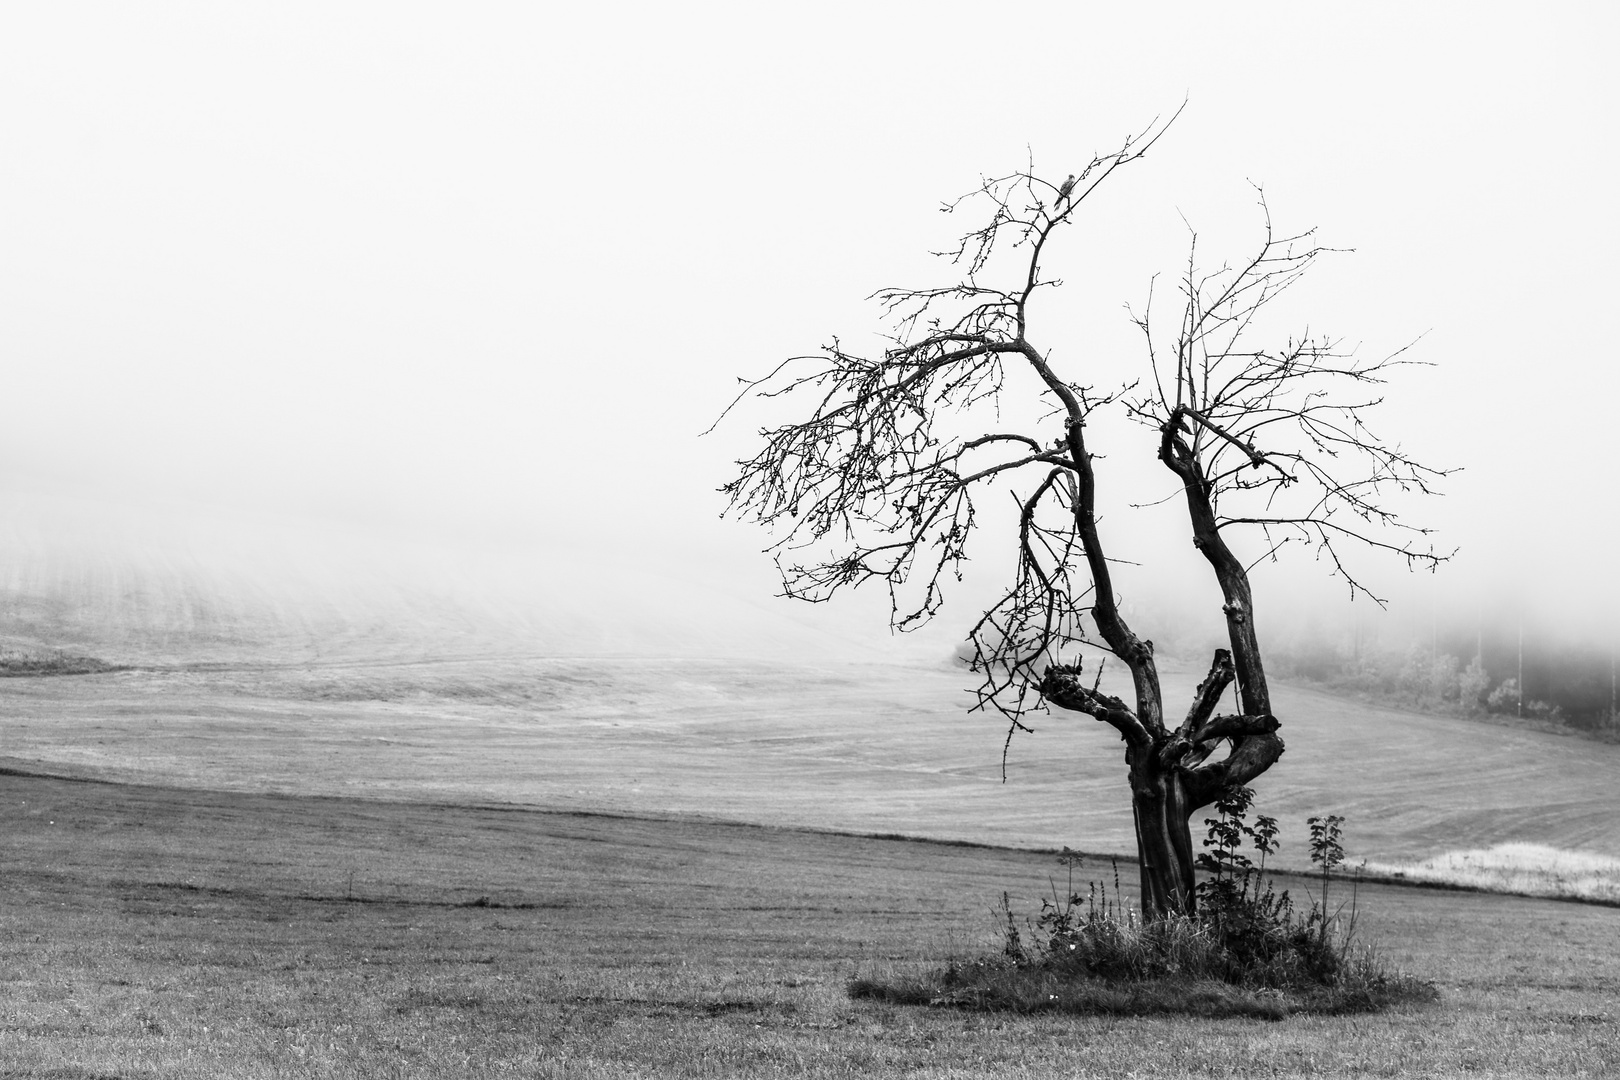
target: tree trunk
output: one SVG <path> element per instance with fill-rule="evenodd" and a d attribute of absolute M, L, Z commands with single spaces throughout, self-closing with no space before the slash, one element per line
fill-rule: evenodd
<path fill-rule="evenodd" d="M 1094 586 L 1093 620 L 1110 650 L 1130 671 L 1135 692 L 1135 707 L 1082 681 L 1080 664 L 1048 666 L 1040 687 L 1043 698 L 1060 707 L 1087 713 L 1118 730 L 1126 744 L 1141 881 L 1141 906 L 1147 920 L 1195 910 L 1196 897 L 1190 816 L 1231 787 L 1244 784 L 1270 767 L 1284 752 L 1276 718 L 1270 714 L 1270 698 L 1252 618 L 1252 596 L 1246 571 L 1221 538 L 1212 503 L 1212 488 L 1191 449 L 1178 437 L 1183 409 L 1164 426 L 1160 458 L 1182 479 L 1190 512 L 1194 544 L 1208 560 L 1222 590 L 1231 650 L 1218 649 L 1208 677 L 1201 683 L 1185 721 L 1176 729 L 1166 727 L 1162 692 L 1151 641 L 1136 637 L 1119 612 L 1097 528 L 1094 478 L 1084 440 L 1084 414 L 1072 391 L 1054 379 L 1039 353 L 1030 348 L 1029 359 L 1068 409 L 1067 443 L 1075 466 L 1074 520 Z M 1215 705 L 1236 677 L 1243 711 L 1240 715 L 1214 716 Z M 1230 743 L 1227 757 L 1205 763 L 1218 747 Z"/>
<path fill-rule="evenodd" d="M 1118 730 L 1126 745 L 1141 882 L 1141 906 L 1147 920 L 1195 912 L 1196 900 L 1190 817 L 1232 786 L 1244 784 L 1274 762 L 1284 749 L 1276 734 L 1279 721 L 1268 713 L 1215 716 L 1214 709 L 1237 673 L 1231 653 L 1219 648 L 1183 723 L 1172 731 L 1155 715 L 1146 723 L 1120 698 L 1101 692 L 1095 677 L 1087 685 L 1079 664 L 1049 666 L 1042 680 L 1041 693 L 1050 704 L 1088 714 Z M 1144 697 L 1150 707 L 1160 702 L 1156 669 L 1149 667 L 1145 673 L 1154 691 Z M 1232 743 L 1227 757 L 1207 761 L 1222 745 Z M 1141 642 L 1142 659 L 1151 660 L 1152 644 Z"/>
<path fill-rule="evenodd" d="M 1129 750 L 1130 778 L 1141 883 L 1140 900 L 1145 919 L 1153 920 L 1175 913 L 1191 914 L 1195 909 L 1194 857 L 1188 820 L 1194 809 L 1188 801 L 1185 779 L 1178 767 L 1161 768 L 1156 747 L 1150 746 Z"/>

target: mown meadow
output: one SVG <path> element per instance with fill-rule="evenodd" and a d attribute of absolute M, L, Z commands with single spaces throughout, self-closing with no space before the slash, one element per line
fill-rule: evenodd
<path fill-rule="evenodd" d="M 1177 1076 L 1606 1076 L 1620 1069 L 1620 907 L 1367 882 L 1357 892 L 1358 935 L 1392 964 L 1433 982 L 1439 999 L 1371 1015 L 1242 1019 L 1001 1013 L 851 999 L 852 980 L 896 980 L 1000 948 L 1002 895 L 1029 917 L 1066 881 L 1053 850 L 1130 851 L 1119 744 L 1098 726 L 1053 716 L 1015 745 L 1002 783 L 996 725 L 963 713 L 962 674 L 945 666 L 799 665 L 659 659 L 468 657 L 431 660 L 136 665 L 97 673 L 1 679 L 0 814 L 0 1077 Z M 1298 830 L 1306 813 L 1344 813 L 1349 855 L 1400 862 L 1512 840 L 1615 856 L 1614 747 L 1369 707 L 1308 690 L 1283 690 L 1290 752 L 1260 787 L 1258 807 Z M 1090 856 L 1081 872 L 1115 887 L 1106 857 Z M 1283 838 L 1282 867 L 1306 864 L 1298 839 Z M 1308 900 L 1312 879 L 1284 874 L 1278 884 Z"/>
<path fill-rule="evenodd" d="M 1361 934 L 1379 942 L 1388 960 L 1435 981 L 1439 1002 L 1370 1016 L 1291 1018 L 1281 1021 L 998 1014 L 850 1000 L 851 978 L 914 970 L 994 947 L 1000 892 L 1032 908 L 1060 870 L 1047 853 L 668 818 L 623 817 L 470 806 L 142 787 L 3 774 L 0 800 L 8 825 L 0 876 L 0 1075 L 70 1077 L 1147 1076 L 1604 1076 L 1620 1068 L 1620 908 L 1495 895 L 1366 884 L 1358 893 Z"/>

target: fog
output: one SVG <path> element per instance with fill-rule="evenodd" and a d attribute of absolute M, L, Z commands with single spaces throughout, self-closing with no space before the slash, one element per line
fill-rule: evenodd
<path fill-rule="evenodd" d="M 1301 321 L 1374 355 L 1418 341 L 1377 425 L 1429 464 L 1459 468 L 1440 498 L 1401 508 L 1457 557 L 1431 577 L 1388 562 L 1365 571 L 1392 610 L 1379 617 L 1308 557 L 1256 570 L 1259 602 L 1273 626 L 1426 625 L 1478 615 L 1617 641 L 1610 403 L 1620 392 L 1606 314 L 1620 288 L 1614 10 L 1365 5 L 1346 11 L 1153 5 L 1123 13 L 1061 5 L 809 9 L 485 6 L 474 11 L 377 5 L 16 5 L 0 22 L 0 362 L 6 394 L 0 434 L 0 540 L 14 596 L 94 578 L 96 595 L 118 597 L 120 575 L 197 583 L 297 623 L 325 603 L 350 636 L 420 618 L 539 649 L 813 651 L 854 642 L 868 655 L 946 653 L 1009 558 L 987 534 L 962 592 L 920 644 L 891 643 L 876 597 L 829 609 L 783 610 L 757 528 L 718 519 L 731 460 L 748 452 L 754 424 L 746 411 L 700 438 L 746 376 L 839 335 L 853 342 L 884 328 L 866 296 L 880 286 L 944 284 L 950 270 L 928 256 L 966 226 L 935 211 L 980 177 L 1027 163 L 1058 177 L 1187 101 L 1185 112 L 1151 155 L 1111 179 L 1057 258 L 1068 286 L 1046 313 L 1054 362 L 1074 380 L 1101 385 L 1141 374 L 1142 352 L 1122 309 L 1184 261 L 1190 222 L 1204 251 L 1239 258 L 1259 233 L 1254 181 L 1283 229 L 1316 228 L 1335 255 L 1291 298 Z M 1131 511 L 1167 490 L 1139 436 L 1122 428 L 1099 466 L 1111 553 L 1140 562 L 1121 581 L 1149 636 L 1198 639 L 1188 614 L 1218 630 L 1212 590 L 1170 511 Z"/>

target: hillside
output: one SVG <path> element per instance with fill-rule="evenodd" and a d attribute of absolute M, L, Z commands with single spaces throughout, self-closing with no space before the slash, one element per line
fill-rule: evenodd
<path fill-rule="evenodd" d="M 1003 723 L 969 709 L 972 678 L 933 640 L 843 637 L 825 609 L 791 604 L 653 562 L 558 546 L 546 554 L 380 542 L 376 534 L 293 528 L 282 522 L 112 515 L 98 532 L 87 508 L 22 501 L 0 541 L 0 646 L 15 658 L 61 648 L 127 669 L 66 677 L 0 679 L 1 763 L 14 768 L 186 786 L 673 814 L 1028 846 L 1130 851 L 1134 846 L 1119 743 L 1111 730 L 1076 714 L 1033 717 L 1037 734 L 1012 740 L 1002 781 Z M 1351 857 L 1390 861 L 1516 840 L 1620 856 L 1619 747 L 1378 707 L 1283 684 L 1274 695 L 1289 751 L 1259 785 L 1261 810 L 1285 822 L 1284 862 L 1302 862 L 1304 818 L 1324 812 L 1346 816 Z M 1202 667 L 1163 662 L 1170 708 L 1190 699 Z"/>
<path fill-rule="evenodd" d="M 0 680 L 0 705 L 8 716 L 3 764 L 24 769 L 202 787 L 660 813 L 1030 846 L 1129 851 L 1133 845 L 1119 744 L 1109 729 L 1076 715 L 1037 719 L 1037 735 L 1015 738 L 1001 782 L 1002 725 L 982 714 L 967 714 L 966 673 L 941 665 L 509 656 L 431 661 L 303 661 L 148 667 L 93 676 Z M 1286 822 L 1285 862 L 1303 861 L 1302 820 L 1315 812 L 1345 815 L 1351 856 L 1385 860 L 1518 840 L 1620 856 L 1620 800 L 1609 780 L 1620 770 L 1620 747 L 1368 707 L 1312 691 L 1280 686 L 1276 698 L 1290 749 L 1259 785 L 1261 809 Z M 1193 672 L 1168 672 L 1168 700 L 1190 697 Z"/>

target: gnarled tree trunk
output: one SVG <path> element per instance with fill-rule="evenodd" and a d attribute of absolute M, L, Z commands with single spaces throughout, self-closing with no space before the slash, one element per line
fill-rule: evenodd
<path fill-rule="evenodd" d="M 1189 822 L 1194 813 L 1215 801 L 1227 787 L 1246 783 L 1279 759 L 1284 746 L 1276 734 L 1278 721 L 1268 713 L 1214 716 L 1214 708 L 1235 674 L 1230 652 L 1219 648 L 1183 724 L 1171 731 L 1159 719 L 1147 724 L 1121 699 L 1100 692 L 1095 683 L 1087 687 L 1078 666 L 1053 666 L 1046 673 L 1041 692 L 1052 704 L 1090 714 L 1118 729 L 1125 740 L 1138 847 L 1143 911 L 1150 918 L 1195 910 L 1194 853 Z M 1233 741 L 1233 753 L 1214 763 L 1206 759 L 1225 740 Z M 1151 646 L 1145 647 L 1154 687 L 1158 677 L 1151 665 Z"/>
<path fill-rule="evenodd" d="M 1104 640 L 1132 672 L 1137 700 L 1135 708 L 1082 682 L 1079 667 L 1052 666 L 1040 687 L 1044 698 L 1061 707 L 1085 712 L 1117 728 L 1125 740 L 1141 877 L 1141 904 L 1148 918 L 1195 911 L 1195 863 L 1190 822 L 1194 813 L 1217 800 L 1226 789 L 1247 783 L 1277 762 L 1284 750 L 1271 704 L 1254 625 L 1252 595 L 1245 569 L 1220 536 L 1211 501 L 1211 487 L 1182 436 L 1185 410 L 1177 410 L 1163 430 L 1159 457 L 1182 480 L 1190 515 L 1194 545 L 1206 556 L 1221 588 L 1231 650 L 1219 649 L 1183 723 L 1173 731 L 1164 725 L 1162 697 L 1151 642 L 1139 640 L 1126 626 L 1113 600 L 1110 578 L 1097 541 L 1089 481 L 1089 462 L 1077 424 L 1071 427 L 1070 445 L 1082 482 L 1075 509 L 1092 563 L 1098 593 L 1093 613 Z M 1236 678 L 1243 713 L 1216 717 L 1213 712 L 1225 689 Z M 1206 761 L 1220 744 L 1229 740 L 1231 752 L 1215 762 Z"/>
<path fill-rule="evenodd" d="M 1127 752 L 1141 883 L 1141 902 L 1144 912 L 1156 917 L 1172 912 L 1191 912 L 1195 906 L 1194 854 L 1190 832 L 1190 814 L 1186 778 L 1178 768 L 1162 768 L 1153 747 Z"/>

